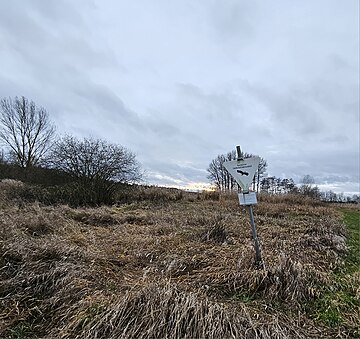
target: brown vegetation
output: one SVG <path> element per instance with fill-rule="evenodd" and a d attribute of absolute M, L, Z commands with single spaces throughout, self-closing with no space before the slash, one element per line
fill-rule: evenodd
<path fill-rule="evenodd" d="M 345 240 L 346 232 L 335 208 L 294 197 L 272 198 L 261 197 L 254 210 L 265 268 L 260 270 L 253 266 L 254 254 L 246 210 L 239 207 L 236 196 L 203 195 L 149 188 L 136 193 L 138 198 L 125 204 L 108 207 L 74 209 L 67 206 L 43 206 L 38 203 L 23 203 L 8 193 L 22 186 L 21 182 L 3 181 L 0 186 L 0 337 L 8 338 L 284 338 L 355 337 L 358 319 L 354 311 L 340 326 L 329 327 L 308 310 L 321 295 L 323 286 L 331 283 L 331 272 L 341 267 L 346 247 Z M 359 286 L 356 277 L 352 275 L 349 279 L 349 286 L 355 293 Z"/>

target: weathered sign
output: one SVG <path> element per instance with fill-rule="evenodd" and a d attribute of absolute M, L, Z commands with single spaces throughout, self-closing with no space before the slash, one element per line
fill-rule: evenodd
<path fill-rule="evenodd" d="M 255 174 L 260 162 L 260 157 L 252 157 L 250 158 L 241 159 L 230 161 L 224 162 L 223 165 L 225 168 L 232 176 L 240 186 L 244 192 L 249 192 L 249 187 L 253 180 Z"/>
<path fill-rule="evenodd" d="M 245 205 L 248 209 L 252 231 L 252 237 L 254 242 L 255 254 L 255 265 L 260 268 L 264 267 L 261 256 L 259 241 L 257 235 L 256 226 L 254 220 L 252 205 L 257 203 L 256 194 L 255 192 L 249 192 L 249 187 L 253 180 L 255 174 L 260 162 L 260 158 L 256 156 L 256 157 L 247 158 L 243 159 L 241 156 L 241 151 L 240 146 L 237 146 L 237 160 L 229 161 L 222 163 L 225 168 L 236 181 L 242 189 L 242 192 L 238 193 L 239 201 L 240 205 Z"/>

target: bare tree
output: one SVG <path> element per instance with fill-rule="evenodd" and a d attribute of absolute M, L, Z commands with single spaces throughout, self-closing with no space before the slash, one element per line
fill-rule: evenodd
<path fill-rule="evenodd" d="M 109 143 L 103 140 L 90 138 L 85 138 L 81 140 L 71 136 L 66 136 L 57 141 L 52 148 L 48 162 L 48 167 L 56 169 L 68 174 L 74 179 L 70 185 L 70 195 L 65 199 L 74 205 L 88 205 L 111 204 L 115 202 L 118 183 L 134 183 L 140 181 L 142 176 L 140 169 L 140 165 L 136 159 L 135 154 L 131 152 L 124 147 L 119 145 Z"/>
<path fill-rule="evenodd" d="M 26 168 L 31 166 L 38 165 L 50 146 L 56 130 L 49 120 L 47 111 L 43 108 L 36 107 L 35 103 L 22 96 L 21 98 L 15 97 L 15 99 L 7 98 L 2 99 L 0 103 L 0 139 L 9 150 L 10 159 L 22 167 Z"/>
<path fill-rule="evenodd" d="M 140 170 L 140 166 L 134 153 L 119 145 L 109 143 L 103 140 L 90 138 L 85 138 L 81 140 L 71 136 L 65 136 L 54 144 L 49 160 L 49 166 L 63 171 L 78 179 L 84 179 L 92 181 L 97 180 L 108 181 L 112 180 L 120 182 L 131 183 L 139 181 L 142 175 Z"/>
<path fill-rule="evenodd" d="M 235 150 L 231 151 L 226 154 L 221 154 L 211 161 L 207 170 L 208 174 L 207 178 L 213 183 L 218 190 L 223 191 L 229 191 L 238 189 L 238 185 L 236 182 L 228 172 L 222 164 L 226 161 L 237 160 L 237 155 Z M 259 186 L 259 182 L 262 176 L 265 171 L 267 166 L 267 162 L 262 158 L 260 158 L 260 163 L 258 168 L 254 176 L 253 181 L 253 189 Z M 247 153 L 241 153 L 242 157 L 245 158 L 253 157 L 254 155 Z"/>
<path fill-rule="evenodd" d="M 307 174 L 300 181 L 302 185 L 300 186 L 299 191 L 300 193 L 313 198 L 316 199 L 320 199 L 320 191 L 317 185 L 313 185 L 315 184 L 315 180 L 311 175 Z"/>
<path fill-rule="evenodd" d="M 315 180 L 311 175 L 307 174 L 301 179 L 300 183 L 304 184 L 302 185 L 307 185 L 311 187 L 314 183 L 315 185 Z"/>
<path fill-rule="evenodd" d="M 254 177 L 253 180 L 252 186 L 254 191 L 259 192 L 260 188 L 261 179 L 262 179 L 266 171 L 267 167 L 267 161 L 261 157 L 260 156 L 260 161 Z M 245 158 L 247 157 L 251 157 L 254 155 L 249 154 L 245 154 Z"/>
<path fill-rule="evenodd" d="M 207 170 L 209 174 L 208 175 L 208 179 L 215 185 L 218 190 L 223 191 L 229 191 L 237 188 L 237 183 L 228 172 L 223 165 L 224 161 L 236 160 L 236 153 L 237 152 L 233 151 L 226 154 L 221 154 L 211 161 Z"/>

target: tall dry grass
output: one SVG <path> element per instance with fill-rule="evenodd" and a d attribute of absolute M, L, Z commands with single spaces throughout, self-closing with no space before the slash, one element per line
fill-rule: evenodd
<path fill-rule="evenodd" d="M 254 209 L 265 268 L 260 270 L 254 266 L 254 253 L 247 211 L 239 207 L 236 197 L 221 197 L 217 200 L 194 198 L 177 200 L 167 199 L 164 203 L 143 201 L 110 207 L 73 209 L 67 206 L 43 206 L 37 203 L 29 204 L 10 199 L 0 188 L 0 310 L 0 336 L 6 338 L 259 338 L 305 338 L 332 337 L 341 330 L 342 337 L 351 337 L 351 331 L 356 325 L 356 317 L 349 320 L 345 327 L 332 329 L 308 317 L 305 305 L 320 296 L 322 285 L 330 283 L 331 272 L 339 266 L 346 251 L 345 238 L 346 232 L 335 209 L 308 203 L 294 203 L 262 201 Z M 8 189 L 20 183 L 4 182 Z"/>

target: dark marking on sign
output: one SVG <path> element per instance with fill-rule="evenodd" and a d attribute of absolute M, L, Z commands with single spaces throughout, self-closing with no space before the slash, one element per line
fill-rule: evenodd
<path fill-rule="evenodd" d="M 240 171 L 242 170 L 237 170 L 237 173 L 241 173 L 239 174 L 247 176 L 250 174 L 248 172 Z"/>

